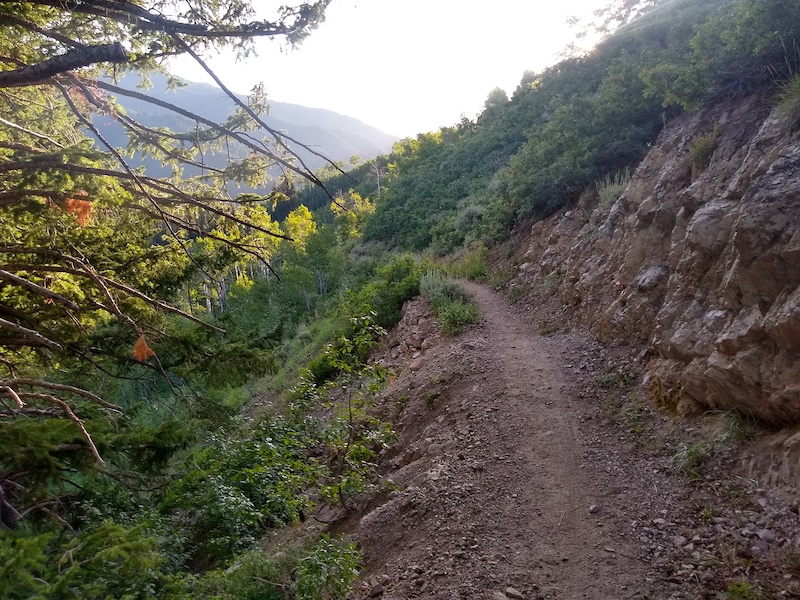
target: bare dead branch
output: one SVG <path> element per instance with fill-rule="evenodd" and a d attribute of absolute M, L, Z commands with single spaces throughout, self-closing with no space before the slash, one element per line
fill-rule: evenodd
<path fill-rule="evenodd" d="M 16 404 L 18 409 L 22 409 L 25 408 L 25 405 L 18 394 L 9 386 L 0 386 L 0 391 L 12 397 Z"/>
<path fill-rule="evenodd" d="M 20 385 L 69 392 L 87 398 L 101 406 L 108 409 L 120 413 L 124 412 L 122 408 L 104 400 L 95 394 L 84 389 L 65 384 L 62 384 L 38 380 L 23 378 L 17 378 L 8 380 L 0 381 L 0 384 L 7 386 L 18 386 Z"/>
<path fill-rule="evenodd" d="M 33 399 L 42 400 L 56 405 L 60 407 L 71 421 L 77 426 L 88 445 L 92 454 L 101 467 L 105 467 L 105 462 L 100 455 L 98 450 L 85 426 L 81 420 L 72 410 L 70 406 L 63 400 L 55 396 L 47 394 L 30 393 L 24 392 L 19 396 Z"/>
<path fill-rule="evenodd" d="M 88 83 L 110 92 L 134 98 L 170 110 L 204 125 L 213 130 L 228 136 L 234 139 L 260 155 L 266 155 L 280 165 L 314 184 L 319 186 L 318 179 L 312 173 L 298 168 L 269 150 L 264 144 L 255 143 L 250 136 L 244 135 L 197 114 L 186 110 L 178 106 L 136 91 L 113 85 L 101 80 L 96 80 Z"/>
<path fill-rule="evenodd" d="M 268 126 L 252 108 L 245 103 L 225 85 L 216 74 L 197 53 L 176 34 L 172 34 L 172 37 L 182 49 L 192 57 L 212 78 L 228 97 L 251 117 L 257 124 L 271 135 L 277 144 L 296 157 L 306 172 L 311 172 L 299 156 L 288 146 L 284 140 L 288 140 L 316 156 L 324 160 L 335 168 L 342 174 L 347 175 L 341 168 L 328 158 L 310 147 L 283 133 L 279 132 Z M 312 182 L 321 187 L 333 202 L 337 202 L 319 178 L 313 176 Z"/>

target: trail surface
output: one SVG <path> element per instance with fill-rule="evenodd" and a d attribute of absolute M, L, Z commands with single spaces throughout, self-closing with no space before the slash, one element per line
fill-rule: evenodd
<path fill-rule="evenodd" d="M 386 359 L 400 374 L 385 401 L 401 413 L 397 424 L 400 438 L 385 462 L 385 473 L 402 488 L 361 517 L 357 533 L 367 560 L 363 596 L 391 598 L 494 599 L 512 598 L 607 599 L 689 597 L 699 579 L 666 577 L 654 564 L 650 550 L 672 545 L 668 538 L 651 547 L 635 538 L 635 525 L 660 517 L 669 524 L 672 494 L 658 493 L 669 486 L 658 471 L 617 460 L 622 448 L 615 438 L 598 435 L 598 410 L 586 388 L 595 387 L 600 349 L 576 334 L 539 335 L 529 321 L 499 295 L 483 285 L 467 284 L 482 312 L 482 323 L 454 339 L 429 337 L 418 351 L 414 346 L 430 327 L 419 307 L 410 309 Z"/>

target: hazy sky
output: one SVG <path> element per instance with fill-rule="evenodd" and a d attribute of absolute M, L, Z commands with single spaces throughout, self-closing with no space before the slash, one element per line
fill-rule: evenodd
<path fill-rule="evenodd" d="M 523 0 L 334 0 L 327 12 L 325 22 L 296 50 L 281 50 L 279 44 L 265 39 L 259 43 L 259 56 L 237 64 L 229 57 L 216 57 L 209 62 L 226 84 L 237 92 L 248 92 L 256 82 L 264 81 L 270 99 L 328 109 L 357 118 L 388 133 L 404 137 L 454 124 L 464 115 L 474 119 L 492 88 L 501 87 L 511 95 L 526 69 L 536 71 L 555 62 L 558 54 L 576 33 L 565 24 L 569 15 L 583 16 L 606 4 L 608 0 L 562 0 L 554 2 Z M 193 81 L 209 81 L 202 70 L 182 58 L 173 71 Z"/>

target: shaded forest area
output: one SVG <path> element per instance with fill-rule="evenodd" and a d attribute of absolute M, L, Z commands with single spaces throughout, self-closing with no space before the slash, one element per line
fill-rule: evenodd
<path fill-rule="evenodd" d="M 4 72 L 0 84 L 0 506 L 0 598 L 342 598 L 358 570 L 358 551 L 349 541 L 321 536 L 280 555 L 265 555 L 257 544 L 265 531 L 312 518 L 325 506 L 348 507 L 358 495 L 382 488 L 376 470 L 381 450 L 393 439 L 392 426 L 369 413 L 370 401 L 390 375 L 367 360 L 370 349 L 399 318 L 403 302 L 422 291 L 432 300 L 447 333 L 476 318 L 467 297 L 435 269 L 435 256 L 466 255 L 458 275 L 485 276 L 485 247 L 505 241 L 514 230 L 587 194 L 620 193 L 627 173 L 637 165 L 669 119 L 712 99 L 770 87 L 782 108 L 800 116 L 800 3 L 789 0 L 676 0 L 611 7 L 605 14 L 626 23 L 638 7 L 646 10 L 585 55 L 570 57 L 541 73 L 526 73 L 512 97 L 493 90 L 480 117 L 396 143 L 392 152 L 344 173 L 334 166 L 310 174 L 288 149 L 296 142 L 266 128 L 259 116 L 268 102 L 259 88 L 224 124 L 181 113 L 195 125 L 187 132 L 148 127 L 123 114 L 113 96 L 121 91 L 102 77 L 114 68 L 155 74 L 163 56 L 183 52 L 200 58 L 209 45 L 246 44 L 252 36 L 267 35 L 298 42 L 322 20 L 327 1 L 289 7 L 273 22 L 256 21 L 247 2 L 207 2 L 199 13 L 176 14 L 174 21 L 139 5 L 112 0 L 66 4 L 44 1 L 0 3 Z M 30 79 L 30 68 L 117 38 L 129 44 L 115 66 L 83 62 Z M 251 152 L 195 178 L 183 174 L 207 148 L 220 149 L 233 139 Z M 128 131 L 128 147 L 107 146 L 92 124 L 95 117 L 112 118 Z M 171 174 L 157 180 L 128 167 L 127 158 L 138 152 L 170 166 Z M 255 187 L 270 183 L 270 195 L 229 194 L 231 180 Z M 699 168 L 713 143 L 713 131 L 704 146 L 695 149 Z M 267 132 L 264 140 L 248 135 L 257 128 Z M 402 253 L 428 251 L 428 259 Z M 281 173 L 266 183 L 266 171 Z"/>

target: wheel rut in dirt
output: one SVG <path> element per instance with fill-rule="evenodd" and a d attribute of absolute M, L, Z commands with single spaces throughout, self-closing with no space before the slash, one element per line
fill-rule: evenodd
<path fill-rule="evenodd" d="M 362 518 L 357 533 L 366 557 L 366 592 L 389 598 L 503 598 L 639 598 L 651 597 L 650 585 L 655 579 L 647 563 L 638 558 L 639 547 L 625 538 L 636 501 L 601 463 L 595 464 L 585 446 L 587 432 L 578 398 L 583 382 L 569 361 L 574 352 L 573 337 L 538 335 L 501 296 L 482 284 L 466 283 L 482 312 L 482 323 L 454 339 L 442 339 L 401 371 L 388 393 L 407 399 L 397 424 L 400 439 L 385 461 L 385 473 L 402 488 Z"/>

